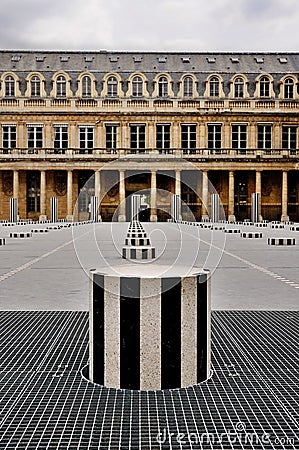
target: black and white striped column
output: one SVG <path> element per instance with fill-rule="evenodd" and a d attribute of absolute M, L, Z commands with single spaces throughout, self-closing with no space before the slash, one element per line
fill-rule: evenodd
<path fill-rule="evenodd" d="M 125 389 L 155 390 L 176 388 L 190 386 L 205 380 L 210 376 L 210 285 L 209 272 L 204 270 L 193 270 L 189 276 L 162 277 L 151 272 L 151 268 L 140 269 L 140 264 L 118 268 L 117 272 L 123 271 L 119 276 L 102 273 L 95 270 L 91 272 L 89 342 L 89 377 L 91 381 L 109 387 Z"/>
<path fill-rule="evenodd" d="M 58 201 L 57 197 L 51 197 L 50 200 L 50 222 L 55 223 L 58 221 Z"/>
<path fill-rule="evenodd" d="M 90 220 L 94 222 L 98 222 L 98 217 L 99 201 L 99 197 L 95 196 L 91 196 L 91 205 L 90 216 Z"/>
<path fill-rule="evenodd" d="M 171 220 L 174 222 L 176 222 L 180 220 L 181 212 L 181 201 L 180 196 L 176 194 L 172 194 L 171 199 Z"/>
<path fill-rule="evenodd" d="M 131 197 L 131 221 L 134 221 L 139 220 L 139 214 L 141 206 L 141 195 L 137 194 L 133 194 Z"/>
<path fill-rule="evenodd" d="M 213 194 L 211 195 L 212 209 L 211 213 L 212 218 L 212 222 L 219 222 L 219 217 L 220 203 L 220 199 L 219 194 Z"/>
<path fill-rule="evenodd" d="M 10 198 L 10 222 L 17 222 L 18 218 L 18 199 L 16 198 Z"/>
<path fill-rule="evenodd" d="M 255 222 L 259 222 L 261 213 L 260 208 L 260 194 L 258 193 L 252 193 L 252 197 L 251 216 L 251 221 L 257 223 Z"/>

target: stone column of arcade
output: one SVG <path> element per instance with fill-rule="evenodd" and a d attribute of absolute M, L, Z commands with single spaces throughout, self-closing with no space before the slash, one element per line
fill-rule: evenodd
<path fill-rule="evenodd" d="M 73 174 L 72 170 L 68 170 L 67 173 L 67 215 L 66 220 L 72 222 L 73 220 Z"/>
<path fill-rule="evenodd" d="M 40 212 L 39 221 L 42 221 L 47 220 L 46 209 L 46 171 L 42 170 L 40 173 Z"/>
<path fill-rule="evenodd" d="M 176 170 L 175 173 L 175 194 L 179 200 L 181 206 L 181 172 L 180 170 Z M 181 221 L 182 219 L 181 208 L 179 208 L 178 215 L 178 220 Z"/>
<path fill-rule="evenodd" d="M 156 171 L 153 170 L 151 173 L 151 182 L 150 201 L 150 221 L 153 222 L 157 222 L 157 190 L 156 192 L 157 186 L 157 175 Z"/>
<path fill-rule="evenodd" d="M 204 221 L 209 220 L 208 207 L 208 182 L 209 184 L 208 176 L 208 172 L 206 171 L 202 171 L 202 220 Z"/>
<path fill-rule="evenodd" d="M 125 200 L 126 202 L 125 191 L 125 171 L 121 170 L 119 172 L 119 210 L 118 221 L 121 222 L 125 222 L 126 220 L 126 207 Z"/>
<path fill-rule="evenodd" d="M 234 171 L 229 171 L 229 188 L 228 197 L 229 195 L 228 204 L 228 221 L 231 222 L 235 222 L 236 218 L 235 219 L 234 208 Z"/>
<path fill-rule="evenodd" d="M 281 196 L 282 200 L 281 202 L 282 208 L 281 221 L 283 222 L 287 222 L 289 221 L 288 210 L 288 173 L 287 171 L 283 171 L 282 174 L 282 192 Z"/>

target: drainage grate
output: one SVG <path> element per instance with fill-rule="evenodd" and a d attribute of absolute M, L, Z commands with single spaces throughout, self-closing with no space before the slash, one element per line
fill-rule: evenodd
<path fill-rule="evenodd" d="M 80 369 L 88 363 L 88 312 L 35 312 L 0 312 L 1 343 L 0 365 L 0 450 L 11 449 L 81 449 L 147 449 L 295 449 L 299 449 L 298 422 L 298 344 L 299 312 L 275 311 L 248 312 L 234 311 L 216 311 L 212 313 L 212 329 L 213 377 L 207 382 L 190 388 L 152 392 L 118 391 L 93 385 L 81 377 Z"/>

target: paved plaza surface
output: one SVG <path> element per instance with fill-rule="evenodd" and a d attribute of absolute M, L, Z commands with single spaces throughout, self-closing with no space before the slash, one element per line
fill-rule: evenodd
<path fill-rule="evenodd" d="M 135 391 L 110 389 L 95 385 L 83 377 L 82 370 L 88 363 L 88 321 L 89 269 L 127 264 L 120 255 L 128 224 L 101 223 L 78 225 L 34 234 L 31 238 L 9 239 L 9 233 L 47 228 L 47 224 L 8 227 L 0 224 L 0 237 L 6 237 L 6 245 L 0 247 L 0 450 L 48 449 L 52 450 L 123 449 L 144 450 L 183 449 L 299 449 L 298 383 L 299 271 L 299 233 L 291 231 L 287 224 L 284 229 L 259 228 L 242 225 L 223 225 L 232 228 L 263 233 L 262 239 L 247 239 L 237 235 L 195 226 L 160 223 L 144 223 L 158 256 L 154 264 L 181 266 L 186 272 L 191 265 L 209 268 L 212 274 L 212 376 L 208 381 L 189 388 L 160 391 Z M 266 245 L 269 236 L 296 237 L 296 246 L 278 247 Z"/>
<path fill-rule="evenodd" d="M 290 231 L 290 226 L 286 224 L 285 229 L 260 228 L 240 225 L 224 225 L 228 228 L 238 228 L 246 232 L 263 232 L 263 239 L 242 239 L 239 234 L 229 234 L 219 230 L 202 229 L 198 227 L 165 223 L 145 223 L 144 226 L 157 252 L 158 257 L 154 264 L 180 265 L 189 267 L 193 265 L 210 269 L 212 274 L 212 310 L 299 310 L 299 232 Z M 89 269 L 128 263 L 121 256 L 121 250 L 129 223 L 98 223 L 51 230 L 47 233 L 33 233 L 32 238 L 22 239 L 8 238 L 10 232 L 30 231 L 37 228 L 46 229 L 46 224 L 8 227 L 0 226 L 0 237 L 7 237 L 5 246 L 0 247 L 0 310 L 88 310 L 89 280 Z M 269 246 L 266 239 L 271 236 L 290 237 L 297 238 L 296 246 Z"/>

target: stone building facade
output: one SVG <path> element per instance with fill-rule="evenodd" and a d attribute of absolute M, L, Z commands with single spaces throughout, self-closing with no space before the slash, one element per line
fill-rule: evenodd
<path fill-rule="evenodd" d="M 78 194 L 82 193 L 77 212 L 84 211 L 91 195 L 101 196 L 101 215 L 103 220 L 110 220 L 115 217 L 122 221 L 128 216 L 124 199 L 137 190 L 156 188 L 179 194 L 198 220 L 207 214 L 206 182 L 208 178 L 219 194 L 227 217 L 241 220 L 250 217 L 251 193 L 260 192 L 262 218 L 270 220 L 299 220 L 299 174 L 298 169 L 299 53 L 190 53 L 114 52 L 10 51 L 2 50 L 0 57 L 0 221 L 9 219 L 9 198 L 18 198 L 20 218 L 44 219 L 50 215 L 50 197 L 58 197 L 58 218 L 73 218 Z M 149 220 L 163 220 L 167 217 L 160 207 L 164 200 L 157 194 L 152 196 Z M 187 170 L 181 162 L 185 160 L 191 163 Z M 93 174 L 93 184 L 85 184 Z"/>

